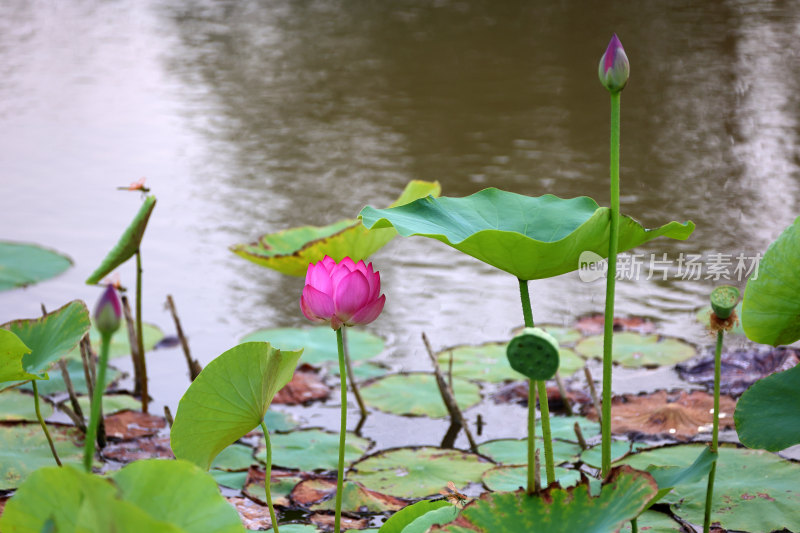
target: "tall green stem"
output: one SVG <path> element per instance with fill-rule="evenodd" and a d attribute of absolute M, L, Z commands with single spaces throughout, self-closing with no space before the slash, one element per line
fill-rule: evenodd
<path fill-rule="evenodd" d="M 346 326 L 343 326 L 336 330 L 341 388 L 341 404 L 339 445 L 338 468 L 337 487 L 335 499 L 335 521 L 334 525 L 335 533 L 340 533 L 341 517 L 341 508 L 343 489 L 344 459 L 346 435 L 347 401 L 346 366 L 344 354 L 343 333 L 342 329 Z"/>
<path fill-rule="evenodd" d="M 721 358 L 721 353 L 723 342 L 723 330 L 717 332 L 717 339 L 715 351 L 715 369 L 714 392 L 714 410 L 712 434 L 711 451 L 717 454 L 718 448 L 719 416 L 720 402 Z M 711 505 L 713 497 L 714 484 L 717 458 L 712 464 L 708 479 L 704 519 L 704 533 L 709 533 L 710 529 L 711 509 Z"/>
<path fill-rule="evenodd" d="M 32 383 L 34 395 L 34 402 L 35 412 L 48 442 L 52 454 L 58 466 L 62 466 L 62 464 L 55 448 L 54 443 L 45 422 L 40 410 L 40 399 L 36 380 L 33 380 Z"/>
<path fill-rule="evenodd" d="M 553 453 L 550 427 L 549 408 L 546 390 L 546 384 L 544 380 L 538 381 L 534 387 L 534 383 L 529 379 L 529 406 L 528 427 L 529 431 L 528 444 L 529 448 L 528 453 L 529 462 L 528 469 L 528 478 L 529 482 L 528 493 L 532 492 L 530 480 L 534 478 L 531 472 L 534 467 L 534 461 L 530 458 L 535 456 L 535 409 L 536 405 L 534 388 L 539 388 L 539 403 L 541 414 L 546 470 L 548 485 L 555 481 Z M 526 280 L 519 279 L 520 294 L 524 319 L 526 327 L 534 327 L 529 291 Z"/>
<path fill-rule="evenodd" d="M 604 324 L 602 414 L 602 477 L 607 476 L 610 470 L 611 456 L 610 450 L 611 442 L 611 401 L 613 329 L 615 288 L 619 231 L 620 194 L 619 177 L 620 125 L 620 92 L 611 92 L 611 131 L 610 154 L 610 186 L 611 202 L 608 265 L 605 309 Z"/>
<path fill-rule="evenodd" d="M 528 437 L 528 450 L 527 458 L 528 462 L 527 475 L 527 492 L 530 496 L 539 490 L 538 481 L 535 476 L 536 471 L 535 466 L 536 461 L 535 456 L 535 429 L 536 417 L 535 413 L 536 399 L 536 382 L 530 379 L 528 381 L 529 388 L 528 397 L 528 417 L 527 421 Z"/>
<path fill-rule="evenodd" d="M 142 407 L 144 413 L 148 412 L 149 397 L 148 392 L 148 382 L 143 337 L 142 306 L 142 275 L 141 252 L 137 249 L 136 256 L 136 315 L 137 345 L 140 361 L 141 379 L 140 388 Z"/>
<path fill-rule="evenodd" d="M 265 486 L 267 503 L 271 522 L 274 533 L 279 533 L 278 526 L 278 522 L 274 511 L 271 493 L 271 481 L 272 459 L 272 453 L 269 433 L 263 421 L 260 424 L 265 438 L 266 448 Z"/>
<path fill-rule="evenodd" d="M 102 398 L 105 387 L 106 370 L 108 362 L 111 337 L 110 333 L 101 334 L 101 347 L 96 380 L 93 392 L 89 424 L 85 438 L 83 463 L 86 471 L 91 473 L 91 466 L 94 455 L 95 443 L 101 412 Z"/>

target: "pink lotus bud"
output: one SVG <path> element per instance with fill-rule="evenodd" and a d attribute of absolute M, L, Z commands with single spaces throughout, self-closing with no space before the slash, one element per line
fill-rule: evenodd
<path fill-rule="evenodd" d="M 301 311 L 311 321 L 330 324 L 333 329 L 337 330 L 343 325 L 348 326 L 368 324 L 376 319 L 382 311 L 385 301 L 385 295 L 380 295 L 380 272 L 373 272 L 372 264 L 365 265 L 362 259 L 357 263 L 347 256 L 338 263 L 327 255 L 322 261 L 309 265 L 300 302 Z"/>
<path fill-rule="evenodd" d="M 119 327 L 121 322 L 122 310 L 120 299 L 113 284 L 109 284 L 101 297 L 96 304 L 94 316 L 94 322 L 95 326 L 100 333 L 104 335 L 109 335 L 114 333 Z"/>
<path fill-rule="evenodd" d="M 630 69 L 629 63 L 626 54 L 618 37 L 614 34 L 608 46 L 606 51 L 599 62 L 598 73 L 601 83 L 612 93 L 616 93 L 622 91 L 628 81 Z"/>

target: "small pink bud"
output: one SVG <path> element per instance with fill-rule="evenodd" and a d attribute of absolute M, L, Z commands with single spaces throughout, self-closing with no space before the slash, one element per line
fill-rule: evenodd
<path fill-rule="evenodd" d="M 601 83 L 612 93 L 617 93 L 623 90 L 629 78 L 630 68 L 626 54 L 618 37 L 614 34 L 605 52 L 599 61 L 598 73 Z"/>
<path fill-rule="evenodd" d="M 120 299 L 113 284 L 108 284 L 105 291 L 96 304 L 94 315 L 94 322 L 95 326 L 100 333 L 104 335 L 112 335 L 119 327 L 121 322 L 122 310 Z"/>
<path fill-rule="evenodd" d="M 368 324 L 376 319 L 384 307 L 385 295 L 380 295 L 380 273 L 374 271 L 371 262 L 367 265 L 361 260 L 356 264 L 347 256 L 338 263 L 327 255 L 322 261 L 309 265 L 300 304 L 303 314 L 311 321 L 330 324 L 333 329 L 337 330 L 344 325 L 348 326 Z"/>

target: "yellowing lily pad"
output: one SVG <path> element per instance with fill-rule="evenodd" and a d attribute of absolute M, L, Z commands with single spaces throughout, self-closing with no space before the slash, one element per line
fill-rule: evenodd
<path fill-rule="evenodd" d="M 614 335 L 613 342 L 613 361 L 625 367 L 632 368 L 669 366 L 689 359 L 697 354 L 696 348 L 685 342 L 674 338 L 661 337 L 657 335 L 643 335 L 631 332 L 623 332 Z M 603 335 L 596 335 L 587 338 L 577 344 L 575 349 L 578 354 L 588 358 L 602 358 L 603 348 Z"/>
<path fill-rule="evenodd" d="M 29 475 L 40 467 L 56 465 L 45 436 L 39 424 L 26 424 L 24 425 L 0 425 L 0 490 L 6 490 L 18 487 Z M 77 429 L 60 426 L 48 425 L 49 430 L 62 463 L 78 466 L 82 464 L 83 448 L 77 445 L 82 434 Z"/>
<path fill-rule="evenodd" d="M 448 412 L 442 398 L 434 376 L 431 374 L 414 373 L 392 375 L 378 379 L 362 387 L 361 392 L 362 397 L 366 403 L 388 413 L 401 415 L 426 416 L 433 418 L 441 418 L 447 416 Z M 458 378 L 453 378 L 453 388 L 456 401 L 462 410 L 466 409 L 479 403 L 481 399 L 480 389 L 478 385 Z"/>

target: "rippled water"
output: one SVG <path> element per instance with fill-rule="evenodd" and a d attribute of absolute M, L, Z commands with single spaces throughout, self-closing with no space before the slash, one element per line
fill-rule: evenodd
<path fill-rule="evenodd" d="M 651 227 L 673 220 L 694 220 L 698 230 L 685 242 L 657 240 L 639 249 L 646 261 L 640 278 L 618 283 L 617 312 L 660 319 L 664 331 L 709 344 L 693 317 L 716 281 L 679 279 L 676 262 L 667 280 L 647 279 L 649 253 L 667 254 L 675 262 L 682 254 L 729 254 L 731 275 L 739 254 L 752 258 L 798 215 L 798 135 L 800 120 L 800 12 L 789 2 L 614 2 L 600 12 L 576 2 L 409 1 L 385 2 L 330 0 L 247 2 L 170 1 L 66 2 L 18 0 L 0 4 L 0 239 L 36 242 L 70 254 L 76 265 L 63 276 L 29 288 L 0 294 L 0 321 L 38 315 L 40 302 L 53 309 L 76 297 L 93 302 L 99 292 L 83 283 L 138 208 L 138 194 L 113 190 L 143 176 L 159 199 L 143 245 L 146 318 L 171 332 L 171 319 L 162 306 L 167 293 L 173 294 L 195 355 L 206 363 L 255 328 L 305 325 L 297 303 L 303 283 L 236 258 L 226 247 L 289 226 L 327 223 L 357 214 L 363 205 L 387 206 L 411 179 L 439 180 L 446 196 L 464 196 L 489 185 L 529 195 L 590 196 L 607 205 L 608 96 L 596 79 L 596 64 L 613 32 L 620 34 L 633 71 L 622 100 L 622 210 Z M 426 330 L 435 346 L 503 339 L 522 321 L 516 279 L 431 240 L 399 238 L 372 257 L 386 284 L 387 310 L 369 329 L 389 338 L 387 361 L 403 368 L 428 368 L 419 335 Z M 578 315 L 603 310 L 604 285 L 582 283 L 574 273 L 530 284 L 537 322 L 569 323 Z M 157 400 L 174 405 L 188 383 L 179 351 L 164 351 L 149 358 Z M 121 269 L 122 284 L 135 284 L 131 267 Z"/>

